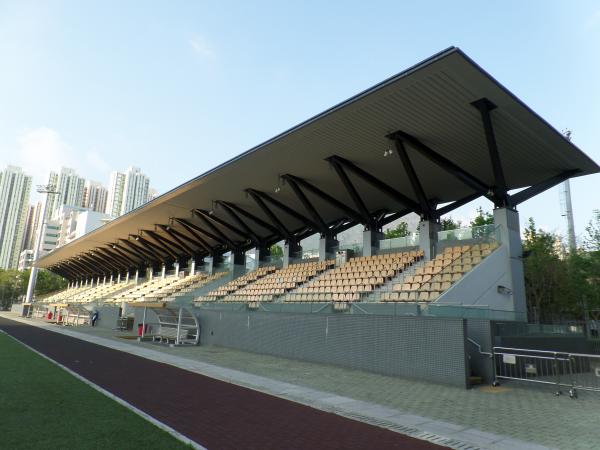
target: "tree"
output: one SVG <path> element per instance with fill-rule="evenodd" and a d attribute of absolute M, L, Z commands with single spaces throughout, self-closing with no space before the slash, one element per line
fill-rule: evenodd
<path fill-rule="evenodd" d="M 593 218 L 589 221 L 588 226 L 584 229 L 586 230 L 586 234 L 584 238 L 584 245 L 585 249 L 591 252 L 600 252 L 600 210 L 593 210 Z"/>
<path fill-rule="evenodd" d="M 441 230 L 444 231 L 452 230 L 461 228 L 462 224 L 461 221 L 455 221 L 451 218 L 453 217 L 449 217 L 445 219 L 442 219 L 440 224 L 441 226 Z"/>
<path fill-rule="evenodd" d="M 484 212 L 482 208 L 478 207 L 476 211 L 477 213 L 476 217 L 470 222 L 470 227 L 476 227 L 488 225 L 494 225 L 494 218 L 493 214 L 488 211 Z"/>
<path fill-rule="evenodd" d="M 386 230 L 384 232 L 384 237 L 385 239 L 389 239 L 401 237 L 405 237 L 409 235 L 408 226 L 409 225 L 405 222 L 399 222 L 395 228 Z"/>
<path fill-rule="evenodd" d="M 533 218 L 529 218 L 527 227 L 524 232 L 524 240 L 523 245 L 525 258 L 524 267 L 526 294 L 527 304 L 530 318 L 534 318 L 536 322 L 540 322 L 544 317 L 549 318 L 553 312 L 561 311 L 560 303 L 567 300 L 566 265 L 560 259 L 556 247 L 556 243 L 559 239 L 557 235 L 536 228 Z"/>
<path fill-rule="evenodd" d="M 36 295 L 45 295 L 57 291 L 62 290 L 66 288 L 68 283 L 64 278 L 49 271 L 45 270 L 39 270 L 37 278 L 35 292 Z"/>
<path fill-rule="evenodd" d="M 472 229 L 472 238 L 479 238 L 488 237 L 492 232 L 491 227 L 487 227 L 494 224 L 494 219 L 493 214 L 487 211 L 485 213 L 482 208 L 478 206 L 477 210 L 477 214 L 474 219 L 470 221 L 470 226 Z"/>
<path fill-rule="evenodd" d="M 13 303 L 18 302 L 25 296 L 29 280 L 30 271 L 0 270 L 0 310 L 5 309 L 9 309 Z M 67 288 L 67 281 L 63 278 L 51 272 L 44 270 L 39 270 L 36 286 L 34 293 L 36 296 L 49 294 L 49 293 L 61 290 Z"/>
<path fill-rule="evenodd" d="M 283 250 L 281 246 L 274 244 L 269 249 L 271 257 L 283 257 Z"/>

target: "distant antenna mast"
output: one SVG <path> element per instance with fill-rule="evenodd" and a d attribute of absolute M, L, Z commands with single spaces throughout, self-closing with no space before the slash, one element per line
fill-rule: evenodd
<path fill-rule="evenodd" d="M 560 191 L 561 215 L 566 218 L 567 228 L 568 249 L 572 252 L 576 251 L 576 241 L 574 225 L 574 221 L 571 197 L 570 183 L 569 178 L 562 183 Z M 566 129 L 563 132 L 567 140 L 571 141 L 572 130 Z"/>

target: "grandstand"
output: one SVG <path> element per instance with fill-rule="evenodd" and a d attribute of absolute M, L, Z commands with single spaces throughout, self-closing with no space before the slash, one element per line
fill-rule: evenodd
<path fill-rule="evenodd" d="M 131 315 L 137 323 L 161 322 L 162 310 L 184 310 L 199 324 L 191 341 L 348 366 L 361 369 L 464 385 L 470 372 L 487 370 L 477 347 L 470 344 L 489 342 L 494 320 L 524 320 L 526 315 L 518 205 L 568 178 L 599 172 L 596 164 L 457 48 L 449 48 L 176 188 L 149 203 L 48 254 L 35 264 L 68 278 L 70 288 L 36 303 L 84 304 L 105 314 Z M 441 232 L 441 217 L 481 196 L 493 205 L 494 225 Z M 384 240 L 383 227 L 413 212 L 421 219 L 412 237 Z M 350 228 L 360 228 L 363 241 L 351 248 L 337 237 Z M 303 252 L 302 243 L 316 234 L 319 249 Z M 284 250 L 280 259 L 269 253 L 271 246 L 280 242 Z M 92 286 L 94 280 L 108 277 L 119 282 Z"/>

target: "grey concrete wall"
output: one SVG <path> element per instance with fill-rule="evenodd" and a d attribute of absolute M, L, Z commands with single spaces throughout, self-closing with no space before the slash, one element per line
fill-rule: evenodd
<path fill-rule="evenodd" d="M 465 345 L 466 325 L 464 319 L 337 314 L 298 314 L 245 311 L 220 311 L 195 309 L 201 326 L 201 345 L 214 345 L 302 360 L 336 365 L 395 376 L 401 376 L 465 387 L 468 370 Z"/>
<path fill-rule="evenodd" d="M 117 325 L 117 321 L 119 317 L 119 307 L 107 306 L 103 306 L 95 308 L 99 313 L 98 319 L 95 325 L 102 328 L 115 329 Z"/>
<path fill-rule="evenodd" d="M 484 383 L 492 383 L 494 376 L 494 364 L 493 359 L 486 355 L 482 355 L 476 345 L 468 341 L 467 349 L 471 374 L 477 376 L 481 376 Z M 467 319 L 467 336 L 475 342 L 480 345 L 483 352 L 492 352 L 493 344 L 493 330 L 491 321 L 484 319 Z"/>
<path fill-rule="evenodd" d="M 24 304 L 22 303 L 13 303 L 11 306 L 11 312 L 16 313 L 20 315 L 24 315 Z"/>
<path fill-rule="evenodd" d="M 515 306 L 512 295 L 498 293 L 498 285 L 511 286 L 511 280 L 507 260 L 509 259 L 507 247 L 503 245 L 485 258 L 459 281 L 439 297 L 435 304 L 472 305 L 487 307 L 493 310 L 514 311 Z"/>

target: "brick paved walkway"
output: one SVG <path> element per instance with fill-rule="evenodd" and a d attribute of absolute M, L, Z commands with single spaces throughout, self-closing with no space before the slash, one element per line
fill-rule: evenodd
<path fill-rule="evenodd" d="M 279 398 L 196 374 L 181 369 L 17 322 L 0 317 L 0 327 L 9 334 L 114 394 L 209 449 L 362 449 L 369 448 L 402 449 L 439 449 L 443 447 L 380 428 L 321 411 Z"/>

